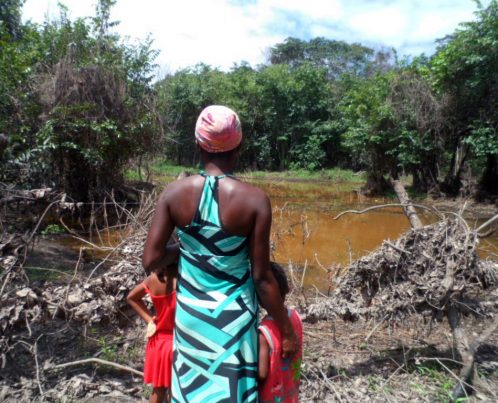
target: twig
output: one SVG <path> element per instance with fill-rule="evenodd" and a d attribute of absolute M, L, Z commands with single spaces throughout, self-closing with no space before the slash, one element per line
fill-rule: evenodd
<path fill-rule="evenodd" d="M 115 248 L 110 247 L 106 247 L 97 245 L 94 243 L 84 239 L 85 238 L 80 237 L 76 232 L 72 230 L 66 225 L 62 219 L 63 218 L 58 219 L 63 226 L 71 235 L 71 236 L 79 241 L 87 244 L 91 246 L 92 246 L 92 248 L 105 251 L 106 250 L 112 250 Z"/>
<path fill-rule="evenodd" d="M 44 394 L 40 378 L 40 369 L 38 360 L 37 345 L 38 340 L 44 335 L 40 335 L 33 345 L 33 353 L 35 361 L 36 371 L 36 377 L 41 397 L 43 398 Z"/>
<path fill-rule="evenodd" d="M 100 262 L 95 267 L 89 275 L 87 279 L 87 281 L 89 281 L 97 269 L 103 265 L 110 257 L 113 254 L 126 242 L 126 239 L 124 239 L 114 248 L 109 252 L 104 259 Z"/>
<path fill-rule="evenodd" d="M 34 266 L 24 266 L 25 269 L 40 270 L 44 271 L 48 271 L 57 273 L 67 276 L 71 275 L 67 272 L 65 272 L 60 270 L 49 268 L 40 267 Z"/>
<path fill-rule="evenodd" d="M 26 326 L 28 330 L 29 337 L 33 336 L 32 335 L 32 332 L 29 322 L 26 311 L 24 311 L 25 315 L 25 318 Z"/>
<path fill-rule="evenodd" d="M 346 240 L 348 247 L 349 261 L 349 265 L 351 265 L 353 261 L 353 259 L 352 248 L 351 241 L 348 237 Z"/>
<path fill-rule="evenodd" d="M 472 389 L 476 389 L 473 386 L 466 382 L 461 378 L 457 376 L 454 372 L 445 365 L 442 362 L 443 358 L 435 357 L 418 357 L 418 359 L 425 361 L 436 361 L 458 381 L 458 384 L 464 385 Z M 448 361 L 457 362 L 459 361 L 448 359 L 443 359 Z M 467 392 L 466 394 L 465 388 L 461 388 L 464 390 L 466 397 L 468 397 Z M 452 397 L 456 398 L 456 395 Z"/>
<path fill-rule="evenodd" d="M 322 297 L 327 298 L 328 296 L 323 293 L 317 288 L 315 284 L 312 284 L 312 287 L 315 288 L 317 294 L 320 294 Z"/>
<path fill-rule="evenodd" d="M 307 267 L 307 258 L 305 261 L 303 270 L 301 280 L 301 289 L 303 289 L 304 285 L 304 281 L 306 273 Z"/>
<path fill-rule="evenodd" d="M 10 278 L 11 273 L 10 269 L 14 266 L 12 266 L 7 270 L 9 270 L 6 274 L 6 276 L 4 281 L 0 290 L 0 296 L 4 295 L 3 294 L 3 292 Z M 17 259 L 16 260 L 17 262 Z"/>
<path fill-rule="evenodd" d="M 76 277 L 79 267 L 81 263 L 83 252 L 83 248 L 80 248 L 79 252 L 79 256 L 77 262 L 75 266 L 74 272 L 72 277 L 68 283 L 65 294 L 64 303 L 64 305 L 67 301 L 69 294 L 69 290 L 72 283 Z"/>
<path fill-rule="evenodd" d="M 109 361 L 97 358 L 89 358 L 87 359 L 79 360 L 57 365 L 56 365 L 48 369 L 61 369 L 69 367 L 82 365 L 89 364 L 97 364 L 109 366 L 113 367 L 117 369 L 129 372 L 139 376 L 143 377 L 143 372 L 137 370 L 133 368 L 116 363 Z"/>
<path fill-rule="evenodd" d="M 326 375 L 320 368 L 318 368 L 326 383 L 329 388 L 334 394 L 338 399 L 338 401 L 341 401 L 341 397 L 335 388 Z"/>
<path fill-rule="evenodd" d="M 403 249 L 398 247 L 390 242 L 386 240 L 384 240 L 383 244 L 388 246 L 403 254 L 410 255 L 411 255 L 411 253 Z"/>
<path fill-rule="evenodd" d="M 329 273 L 329 269 L 328 269 L 320 262 L 318 258 L 318 254 L 316 253 L 314 253 L 314 256 L 316 261 L 320 268 L 321 268 L 327 273 Z"/>
<path fill-rule="evenodd" d="M 494 222 L 498 220 L 498 214 L 497 214 L 491 218 L 481 225 L 474 231 L 478 233 L 480 232 L 480 231 L 490 225 Z"/>
<path fill-rule="evenodd" d="M 365 339 L 365 343 L 367 342 L 374 333 L 385 321 L 389 315 L 386 315 L 381 321 L 374 326 L 374 327 L 369 333 L 366 337 Z"/>
<path fill-rule="evenodd" d="M 23 260 L 21 264 L 22 265 L 25 263 L 27 256 L 29 246 L 32 240 L 43 220 L 45 216 L 52 207 L 54 205 L 60 202 L 60 200 L 56 200 L 48 205 L 42 214 L 38 221 L 36 225 L 25 244 L 26 244 L 26 247 L 24 253 Z"/>

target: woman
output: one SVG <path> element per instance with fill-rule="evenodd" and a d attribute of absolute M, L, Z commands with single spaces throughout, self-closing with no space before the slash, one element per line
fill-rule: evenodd
<path fill-rule="evenodd" d="M 257 402 L 257 343 L 258 297 L 261 304 L 274 319 L 282 335 L 282 349 L 284 357 L 294 354 L 298 346 L 298 341 L 283 305 L 277 284 L 270 269 L 269 254 L 269 241 L 271 222 L 271 207 L 267 195 L 259 189 L 239 181 L 232 175 L 242 139 L 242 133 L 239 118 L 231 109 L 217 105 L 204 108 L 197 121 L 195 134 L 205 172 L 171 183 L 160 196 L 144 249 L 143 264 L 146 272 L 162 265 L 171 256 L 164 247 L 176 226 L 180 243 L 179 274 L 177 289 L 177 306 L 175 326 L 172 390 L 173 402 Z"/>

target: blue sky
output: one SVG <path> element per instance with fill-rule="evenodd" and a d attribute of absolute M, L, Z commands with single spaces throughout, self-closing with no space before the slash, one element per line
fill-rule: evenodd
<path fill-rule="evenodd" d="M 306 40 L 318 36 L 350 42 L 358 42 L 376 48 L 393 47 L 402 55 L 430 54 L 434 52 L 435 40 L 452 33 L 460 22 L 472 20 L 477 6 L 473 0 L 119 0 L 112 13 L 112 19 L 120 21 L 116 31 L 131 40 L 142 39 L 150 33 L 160 54 L 156 62 L 160 65 L 159 75 L 201 62 L 227 70 L 235 63 L 246 61 L 254 66 L 265 61 L 268 48 L 290 36 Z M 35 22 L 42 22 L 45 17 L 54 18 L 57 14 L 57 0 L 27 0 L 23 9 L 23 20 L 30 19 Z M 70 18 L 84 17 L 94 14 L 95 0 L 64 0 L 70 11 Z"/>

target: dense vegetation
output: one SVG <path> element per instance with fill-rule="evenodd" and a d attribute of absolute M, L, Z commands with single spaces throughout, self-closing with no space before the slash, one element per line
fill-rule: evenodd
<path fill-rule="evenodd" d="M 66 9 L 61 5 L 59 18 L 55 21 L 48 21 L 42 26 L 20 23 L 20 10 L 23 0 L 3 1 L 0 10 L 1 21 L 0 28 L 0 132 L 6 133 L 9 144 L 3 155 L 2 180 L 8 182 L 14 180 L 25 185 L 49 185 L 61 188 L 78 201 L 92 200 L 101 197 L 105 191 L 117 186 L 122 182 L 123 169 L 130 159 L 156 148 L 155 143 L 161 139 L 154 106 L 154 93 L 151 85 L 154 53 L 150 47 L 150 41 L 134 46 L 122 43 L 119 37 L 109 31 L 115 23 L 109 20 L 110 10 L 115 0 L 99 0 L 94 18 L 69 21 Z"/>
<path fill-rule="evenodd" d="M 115 0 L 99 0 L 94 18 L 69 21 L 63 7 L 57 21 L 48 21 L 41 26 L 19 21 L 22 0 L 7 0 L 0 5 L 0 131 L 6 134 L 8 146 L 3 155 L 2 180 L 60 186 L 76 199 L 85 200 L 99 197 L 102 191 L 121 184 L 123 168 L 132 160 L 142 163 L 149 154 L 164 155 L 175 164 L 194 165 L 198 159 L 192 133 L 199 110 L 210 104 L 225 104 L 236 110 L 241 117 L 245 138 L 241 161 L 243 168 L 263 170 L 342 168 L 368 171 L 370 190 L 380 191 L 386 186 L 385 177 L 410 174 L 418 191 L 450 195 L 475 194 L 481 197 L 497 196 L 498 189 L 498 2 L 494 0 L 485 8 L 479 7 L 474 21 L 462 24 L 453 34 L 440 41 L 435 56 L 400 61 L 394 51 L 375 51 L 365 46 L 322 38 L 307 41 L 291 38 L 270 48 L 267 63 L 255 68 L 241 62 L 226 73 L 205 64 L 183 69 L 152 84 L 154 52 L 149 39 L 136 46 L 124 43 L 113 33 L 109 13 Z"/>

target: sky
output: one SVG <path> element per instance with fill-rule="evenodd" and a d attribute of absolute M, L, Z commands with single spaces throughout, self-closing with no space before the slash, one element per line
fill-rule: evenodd
<path fill-rule="evenodd" d="M 111 19 L 121 22 L 114 30 L 132 42 L 146 38 L 150 33 L 154 41 L 153 47 L 161 52 L 155 62 L 159 65 L 159 74 L 171 73 L 179 69 L 203 63 L 226 70 L 243 61 L 255 66 L 266 61 L 269 48 L 291 36 L 306 40 L 319 36 L 351 43 L 357 42 L 376 48 L 395 48 L 400 55 L 417 56 L 423 52 L 430 56 L 435 50 L 435 40 L 452 33 L 461 22 L 472 20 L 477 6 L 473 0 L 118 0 L 111 13 Z M 57 0 L 27 0 L 23 9 L 23 19 L 41 23 L 47 17 L 52 19 L 58 15 Z M 94 15 L 96 0 L 63 0 L 72 19 Z"/>

